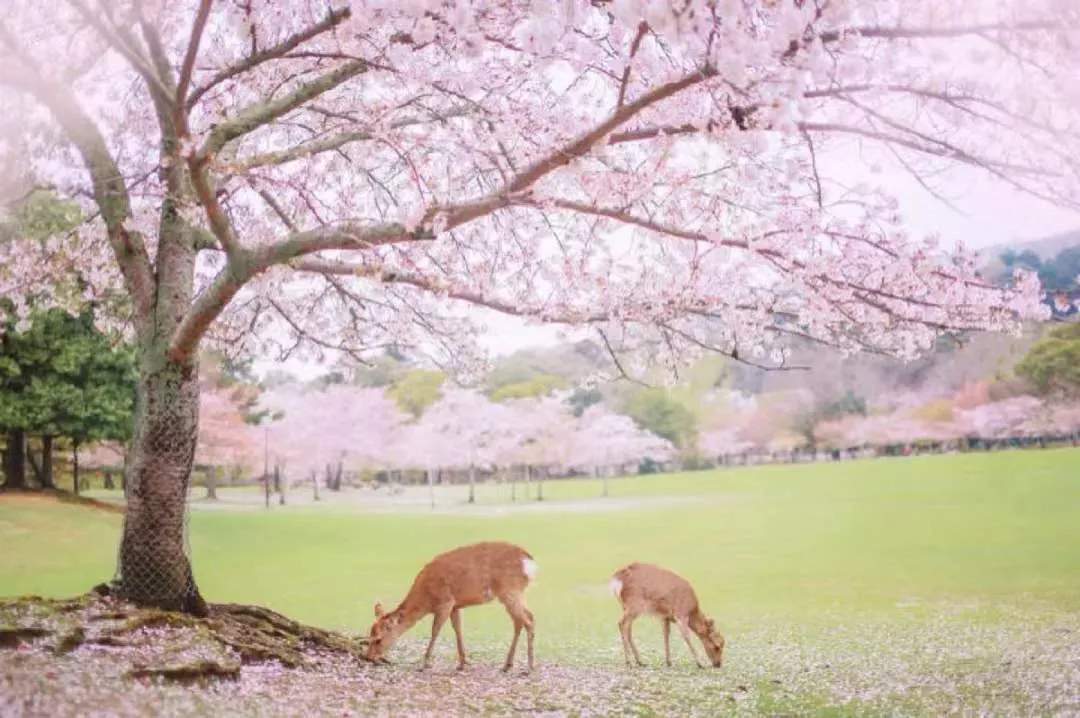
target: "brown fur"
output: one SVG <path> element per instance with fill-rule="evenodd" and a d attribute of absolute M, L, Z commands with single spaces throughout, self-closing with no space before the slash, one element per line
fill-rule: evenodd
<path fill-rule="evenodd" d="M 644 665 L 632 638 L 632 625 L 638 616 L 648 613 L 656 616 L 662 621 L 666 665 L 670 666 L 670 628 L 673 623 L 677 626 L 697 665 L 704 668 L 690 639 L 690 631 L 698 636 L 713 666 L 719 668 L 722 664 L 725 638 L 716 631 L 714 622 L 701 611 L 694 589 L 688 581 L 671 571 L 652 564 L 635 562 L 615 572 L 611 580 L 611 586 L 622 606 L 623 612 L 619 625 L 627 665 L 631 666 L 631 655 L 638 666 Z"/>
<path fill-rule="evenodd" d="M 534 617 L 525 604 L 523 594 L 530 581 L 524 570 L 524 560 L 532 561 L 531 554 L 516 545 L 499 541 L 491 541 L 462 546 L 436 556 L 420 570 L 405 598 L 392 612 L 384 613 L 380 602 L 375 604 L 375 621 L 370 628 L 367 655 L 372 660 L 385 661 L 385 654 L 400 636 L 428 614 L 433 614 L 432 632 L 423 661 L 423 668 L 428 668 L 435 642 L 444 623 L 449 618 L 455 633 L 460 671 L 466 664 L 465 650 L 461 632 L 460 609 L 498 599 L 506 609 L 513 623 L 514 632 L 503 670 L 509 670 L 512 666 L 520 633 L 523 628 L 527 631 L 527 653 L 529 671 L 533 665 Z"/>

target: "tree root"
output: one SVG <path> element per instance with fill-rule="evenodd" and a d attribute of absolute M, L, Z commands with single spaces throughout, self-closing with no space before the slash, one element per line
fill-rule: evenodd
<path fill-rule="evenodd" d="M 219 678 L 236 679 L 240 676 L 241 665 L 240 661 L 228 661 L 222 662 L 206 660 L 191 663 L 166 666 L 149 667 L 140 665 L 133 668 L 126 673 L 127 677 L 138 679 L 157 677 L 167 680 L 188 684 L 211 678 Z"/>
<path fill-rule="evenodd" d="M 188 682 L 211 678 L 236 678 L 243 665 L 273 661 L 290 668 L 303 667 L 319 660 L 348 658 L 358 662 L 368 662 L 363 654 L 366 640 L 302 624 L 264 607 L 236 604 L 211 604 L 208 617 L 143 608 L 94 592 L 71 599 L 57 600 L 33 596 L 0 603 L 0 648 L 43 647 L 60 657 L 87 645 L 115 650 L 118 659 L 139 657 L 125 674 L 133 678 L 159 677 L 166 680 Z M 177 654 L 191 656 L 189 660 L 177 659 Z"/>
<path fill-rule="evenodd" d="M 0 648 L 12 649 L 17 648 L 21 645 L 28 644 L 37 639 L 51 634 L 50 630 L 34 627 L 17 627 L 13 628 L 5 627 L 0 627 Z"/>

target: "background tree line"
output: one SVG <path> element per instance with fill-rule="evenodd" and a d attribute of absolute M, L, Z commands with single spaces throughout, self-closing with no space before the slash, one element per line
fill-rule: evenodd
<path fill-rule="evenodd" d="M 55 488 L 54 451 L 70 450 L 75 490 L 78 486 L 78 448 L 103 440 L 127 441 L 132 431 L 135 388 L 135 363 L 131 346 L 118 337 L 107 335 L 94 326 L 95 312 L 116 311 L 107 299 L 88 303 L 80 314 L 72 315 L 59 309 L 33 310 L 36 297 L 32 293 L 26 298 L 31 308 L 29 317 L 17 317 L 11 297 L 0 298 L 0 437 L 2 441 L 4 488 L 15 489 L 28 488 L 32 482 L 42 488 Z M 12 205 L 0 225 L 0 243 L 18 236 L 44 242 L 54 235 L 70 231 L 80 224 L 83 218 L 77 204 L 60 200 L 47 191 L 34 191 Z M 83 291 L 79 278 L 69 291 Z"/>

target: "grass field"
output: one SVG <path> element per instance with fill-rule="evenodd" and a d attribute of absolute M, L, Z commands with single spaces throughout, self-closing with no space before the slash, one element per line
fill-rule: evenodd
<path fill-rule="evenodd" d="M 312 504 L 298 488 L 288 506 L 262 510 L 251 490 L 225 491 L 216 507 L 194 502 L 191 541 L 198 580 L 210 600 L 261 603 L 308 623 L 357 632 L 367 629 L 375 599 L 392 604 L 401 598 L 418 568 L 436 552 L 487 537 L 519 542 L 533 554 L 541 570 L 526 598 L 537 617 L 539 677 L 517 688 L 485 677 L 482 684 L 502 686 L 488 699 L 469 698 L 476 682 L 499 662 L 509 638 L 509 621 L 497 603 L 464 612 L 465 638 L 479 673 L 454 688 L 452 633 L 447 627 L 439 646 L 435 676 L 421 679 L 413 670 L 428 634 L 426 621 L 414 629 L 392 654 L 398 665 L 380 674 L 415 698 L 498 712 L 527 698 L 530 710 L 668 715 L 701 712 L 940 715 L 946 713 L 1063 714 L 1080 709 L 1080 451 L 1053 450 L 768 467 L 612 480 L 610 497 L 601 499 L 598 481 L 548 481 L 544 503 L 508 504 L 504 487 L 481 487 L 478 506 L 465 506 L 460 488 L 440 489 L 432 512 L 426 487 L 392 498 L 358 491 Z M 0 594 L 73 595 L 112 574 L 120 515 L 51 502 L 0 501 Z M 656 561 L 686 575 L 729 642 L 724 670 L 703 672 L 692 667 L 684 645 L 673 639 L 674 669 L 624 670 L 617 630 L 618 606 L 605 585 L 612 571 L 632 560 Z M 634 635 L 649 665 L 662 663 L 660 631 L 654 620 L 641 619 Z M 377 690 L 363 707 L 387 707 Z"/>

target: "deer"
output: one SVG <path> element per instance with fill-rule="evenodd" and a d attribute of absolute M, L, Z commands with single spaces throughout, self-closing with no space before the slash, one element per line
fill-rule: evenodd
<path fill-rule="evenodd" d="M 527 634 L 528 671 L 532 672 L 534 661 L 534 616 L 526 606 L 523 593 L 539 569 L 532 556 L 519 546 L 501 541 L 486 541 L 455 548 L 434 557 L 417 574 L 406 596 L 394 610 L 385 612 L 380 601 L 374 604 L 375 621 L 370 627 L 366 655 L 372 662 L 389 663 L 385 656 L 396 641 L 422 618 L 433 613 L 431 636 L 420 668 L 425 671 L 430 665 L 433 649 L 440 631 L 448 618 L 454 630 L 458 657 L 457 671 L 463 671 L 467 663 L 461 628 L 460 609 L 499 599 L 513 622 L 513 636 L 502 671 L 507 672 L 512 668 L 520 634 L 523 628 Z"/>
<path fill-rule="evenodd" d="M 623 612 L 618 624 L 627 666 L 632 668 L 631 653 L 637 666 L 644 666 L 632 637 L 632 624 L 640 615 L 649 613 L 658 617 L 662 624 L 666 666 L 671 667 L 670 640 L 671 624 L 676 625 L 699 668 L 707 667 L 700 659 L 690 637 L 691 631 L 698 636 L 712 665 L 717 668 L 722 667 L 725 638 L 716 630 L 714 621 L 702 612 L 693 587 L 686 579 L 667 569 L 648 563 L 634 562 L 616 571 L 608 582 L 611 592 L 620 602 Z"/>

